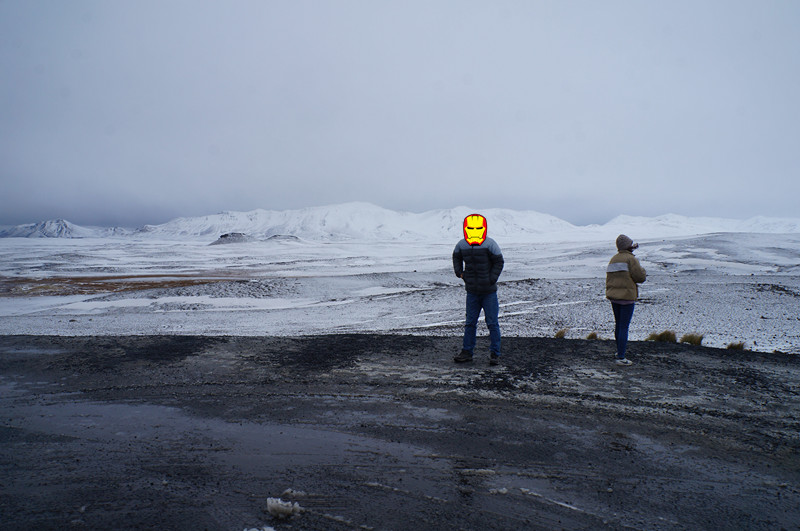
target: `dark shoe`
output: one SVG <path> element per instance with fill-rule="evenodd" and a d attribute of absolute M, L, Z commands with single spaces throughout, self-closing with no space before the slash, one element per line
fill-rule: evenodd
<path fill-rule="evenodd" d="M 472 352 L 466 350 L 462 350 L 458 355 L 454 357 L 454 361 L 459 363 L 462 362 L 470 362 L 473 360 L 473 356 Z"/>
<path fill-rule="evenodd" d="M 493 352 L 490 355 L 490 359 L 489 361 L 490 365 L 498 365 L 499 363 L 499 355 Z"/>

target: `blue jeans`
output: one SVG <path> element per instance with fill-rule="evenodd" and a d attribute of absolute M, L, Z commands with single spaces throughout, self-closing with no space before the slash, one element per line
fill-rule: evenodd
<path fill-rule="evenodd" d="M 501 336 L 498 318 L 499 312 L 499 304 L 496 292 L 483 295 L 480 295 L 467 292 L 466 297 L 466 316 L 464 330 L 463 349 L 473 353 L 476 343 L 477 322 L 482 309 L 484 311 L 485 321 L 490 333 L 490 351 L 500 356 Z"/>
<path fill-rule="evenodd" d="M 626 351 L 628 338 L 629 328 L 633 313 L 635 304 L 620 304 L 611 302 L 615 320 L 615 337 L 617 348 L 617 359 L 624 359 L 626 356 Z"/>

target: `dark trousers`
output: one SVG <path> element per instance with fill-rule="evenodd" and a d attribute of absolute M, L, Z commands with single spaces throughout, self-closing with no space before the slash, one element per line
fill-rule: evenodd
<path fill-rule="evenodd" d="M 467 292 L 466 297 L 466 313 L 463 343 L 463 349 L 472 352 L 476 344 L 476 340 L 477 324 L 481 310 L 483 310 L 486 324 L 489 330 L 490 336 L 490 350 L 499 356 L 501 345 L 501 336 L 498 317 L 499 313 L 499 304 L 496 292 L 483 295 L 480 295 Z"/>
<path fill-rule="evenodd" d="M 634 310 L 635 304 L 622 304 L 611 302 L 615 320 L 615 337 L 617 348 L 617 358 L 622 359 L 626 358 L 626 351 L 630 324 Z"/>

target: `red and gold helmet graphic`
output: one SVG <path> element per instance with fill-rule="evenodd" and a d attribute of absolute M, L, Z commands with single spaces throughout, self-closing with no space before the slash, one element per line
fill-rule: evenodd
<path fill-rule="evenodd" d="M 473 245 L 481 245 L 485 240 L 487 236 L 487 221 L 485 217 L 479 214 L 471 214 L 464 218 L 463 230 L 464 232 L 464 237 L 468 244 Z"/>

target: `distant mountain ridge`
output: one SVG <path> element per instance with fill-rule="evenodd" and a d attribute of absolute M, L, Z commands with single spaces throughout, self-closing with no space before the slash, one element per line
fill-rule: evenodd
<path fill-rule="evenodd" d="M 463 217 L 475 211 L 466 207 L 430 211 L 418 214 L 388 210 L 369 203 L 347 203 L 332 206 L 280 211 L 256 210 L 248 212 L 225 212 L 214 215 L 191 218 L 178 218 L 161 225 L 143 227 L 140 232 L 161 236 L 176 235 L 185 237 L 214 236 L 224 233 L 238 232 L 266 238 L 279 235 L 291 235 L 310 240 L 389 240 L 450 239 L 460 237 L 462 229 Z M 537 234 L 547 231 L 561 231 L 574 229 L 573 225 L 552 216 L 530 211 L 523 212 L 499 209 L 488 209 L 481 212 L 489 219 L 489 233 L 498 236 Z"/>
<path fill-rule="evenodd" d="M 346 203 L 337 205 L 280 211 L 259 209 L 247 212 L 225 212 L 206 216 L 177 218 L 161 225 L 146 225 L 138 229 L 82 227 L 61 219 L 0 229 L 0 237 L 47 238 L 86 238 L 127 237 L 173 239 L 202 239 L 215 240 L 224 234 L 241 233 L 255 239 L 265 239 L 276 236 L 292 236 L 307 240 L 337 241 L 356 240 L 381 241 L 454 241 L 461 237 L 461 225 L 464 217 L 476 210 L 466 207 L 460 207 L 416 213 L 392 211 L 367 203 Z M 508 241 L 549 241 L 605 238 L 624 232 L 636 239 L 695 235 L 720 232 L 777 233 L 800 233 L 800 219 L 757 217 L 746 220 L 681 216 L 672 214 L 655 217 L 618 216 L 604 225 L 575 226 L 554 216 L 533 211 L 519 211 L 503 209 L 485 209 L 477 211 L 487 217 L 489 236 Z"/>
<path fill-rule="evenodd" d="M 55 219 L 36 223 L 19 225 L 0 230 L 0 238 L 16 237 L 29 238 L 90 238 L 116 236 L 131 235 L 134 231 L 117 227 L 109 228 L 99 228 L 83 227 L 62 219 Z"/>

